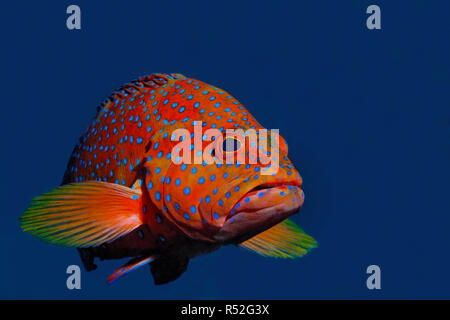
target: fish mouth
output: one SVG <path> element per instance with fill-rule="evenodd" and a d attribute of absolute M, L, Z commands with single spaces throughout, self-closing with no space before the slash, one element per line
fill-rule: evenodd
<path fill-rule="evenodd" d="M 303 192 L 300 188 L 300 184 L 295 181 L 294 182 L 280 183 L 266 183 L 256 186 L 245 194 L 234 206 L 226 220 L 229 220 L 238 214 L 243 211 L 253 211 L 266 208 L 279 202 L 286 204 L 286 200 L 282 198 L 286 195 L 288 196 L 299 195 L 301 196 L 299 198 L 295 197 L 290 198 L 292 203 L 297 204 L 300 208 L 303 203 Z M 259 202 L 257 198 L 261 198 Z M 274 202 L 274 200 L 279 200 Z"/>
<path fill-rule="evenodd" d="M 256 186 L 244 195 L 234 206 L 227 217 L 223 226 L 215 238 L 220 241 L 238 243 L 244 241 L 282 221 L 299 210 L 303 204 L 304 198 L 304 194 L 300 187 L 300 183 L 295 182 L 275 183 L 267 183 Z"/>

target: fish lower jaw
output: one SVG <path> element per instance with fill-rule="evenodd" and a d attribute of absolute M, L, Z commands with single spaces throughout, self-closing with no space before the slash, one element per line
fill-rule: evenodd
<path fill-rule="evenodd" d="M 299 211 L 300 207 L 292 207 L 287 210 L 281 205 L 266 208 L 255 211 L 242 211 L 238 213 L 232 218 L 227 221 L 214 237 L 216 241 L 227 243 L 240 243 L 268 229 L 277 224 Z"/>
<path fill-rule="evenodd" d="M 239 213 L 245 211 L 257 211 L 272 207 L 280 203 L 284 205 L 287 211 L 293 209 L 299 210 L 303 204 L 304 198 L 304 194 L 298 183 L 295 181 L 292 183 L 269 183 L 260 185 L 252 189 L 239 201 L 234 206 L 226 220 L 230 220 Z"/>
<path fill-rule="evenodd" d="M 274 187 L 258 189 L 247 193 L 245 197 L 235 205 L 236 211 L 229 215 L 223 225 L 214 237 L 217 241 L 230 242 L 241 242 L 271 227 L 287 218 L 291 215 L 299 211 L 303 203 L 303 193 L 299 187 L 287 185 L 279 185 Z"/>

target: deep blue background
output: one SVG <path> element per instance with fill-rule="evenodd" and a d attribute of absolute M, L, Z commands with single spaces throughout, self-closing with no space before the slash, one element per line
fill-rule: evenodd
<path fill-rule="evenodd" d="M 311 298 L 449 298 L 450 243 L 449 168 L 449 111 L 450 67 L 448 6 L 444 7 L 444 1 L 228 1 L 221 1 L 72 1 L 22 1 L 3 3 L 0 17 L 1 43 L 1 88 L 0 227 L 1 261 L 0 298 L 143 298 L 147 299 L 216 298 L 298 299 Z M 124 261 L 102 262 L 97 271 L 82 274 L 82 291 L 68 291 L 65 286 L 67 265 L 81 263 L 75 250 L 47 245 L 19 230 L 18 219 L 32 197 L 59 185 L 73 147 L 95 113 L 97 105 L 115 88 L 140 75 L 153 72 L 176 72 L 213 84 L 230 92 L 267 128 L 278 128 L 289 144 L 291 158 L 303 177 L 306 199 L 304 207 L 294 219 L 319 241 L 320 247 L 302 259 L 286 261 L 264 258 L 241 249 L 229 247 L 191 261 L 187 272 L 178 280 L 168 285 L 156 287 L 146 267 L 109 287 L 105 283 L 107 276 Z M 382 31 L 369 31 L 365 26 L 365 8 L 374 2 L 382 8 Z M 66 30 L 66 6 L 77 3 L 82 9 L 82 31 Z M 370 292 L 366 287 L 366 267 L 372 264 L 380 265 L 382 272 L 382 290 Z"/>

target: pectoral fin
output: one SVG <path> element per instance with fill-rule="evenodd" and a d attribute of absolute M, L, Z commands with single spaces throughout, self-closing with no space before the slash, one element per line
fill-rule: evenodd
<path fill-rule="evenodd" d="M 315 239 L 305 233 L 302 229 L 289 219 L 286 219 L 273 227 L 239 244 L 240 246 L 253 251 L 261 255 L 276 258 L 294 258 L 303 256 L 313 248 L 317 247 L 317 243 Z"/>
<path fill-rule="evenodd" d="M 111 183 L 94 181 L 84 182 L 64 185 L 33 199 L 31 204 L 26 210 L 20 220 L 22 230 L 40 238 L 45 242 L 68 247 L 84 247 L 97 246 L 114 240 L 132 231 L 143 223 L 141 190 L 126 187 Z"/>

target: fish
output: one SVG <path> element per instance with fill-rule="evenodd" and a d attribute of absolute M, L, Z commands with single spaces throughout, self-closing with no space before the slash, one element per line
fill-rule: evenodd
<path fill-rule="evenodd" d="M 226 245 L 235 245 L 267 257 L 280 258 L 300 258 L 317 246 L 317 242 L 288 217 L 300 211 L 304 201 L 301 176 L 288 157 L 288 143 L 276 130 L 269 131 L 261 125 L 238 100 L 224 90 L 198 80 L 174 73 L 151 73 L 128 82 L 112 92 L 98 107 L 96 115 L 74 148 L 60 186 L 34 198 L 19 220 L 21 229 L 47 243 L 59 246 L 77 248 L 85 269 L 91 271 L 97 268 L 96 260 L 131 258 L 129 262 L 115 271 L 106 282 L 113 283 L 138 268 L 149 264 L 155 285 L 168 283 L 178 278 L 186 271 L 190 259 L 212 252 Z"/>

